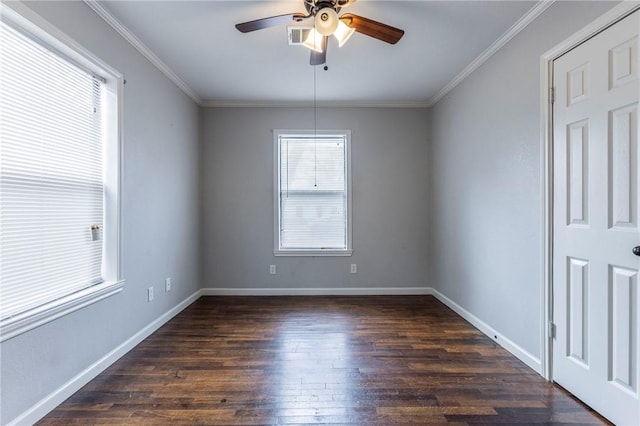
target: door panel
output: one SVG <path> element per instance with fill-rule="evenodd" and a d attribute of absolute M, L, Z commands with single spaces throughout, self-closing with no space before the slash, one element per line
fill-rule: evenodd
<path fill-rule="evenodd" d="M 609 201 L 610 223 L 610 228 L 630 228 L 637 229 L 637 195 L 638 191 L 637 184 L 637 129 L 638 118 L 637 111 L 637 103 L 610 112 L 609 125 L 609 156 L 610 160 L 609 169 L 609 191 L 610 197 Z"/>
<path fill-rule="evenodd" d="M 589 277 L 588 270 L 588 261 L 577 259 L 569 259 L 570 264 L 569 266 L 568 291 L 567 300 L 568 322 L 567 326 L 569 331 L 568 348 L 567 355 L 575 361 L 588 368 L 588 352 L 589 348 L 588 344 L 589 336 L 588 311 L 588 291 L 589 287 L 588 282 Z"/>
<path fill-rule="evenodd" d="M 588 135 L 589 124 L 588 120 L 583 120 L 569 125 L 567 135 L 567 147 L 569 151 L 567 155 L 568 165 L 568 176 L 567 187 L 569 192 L 568 197 L 568 225 L 587 225 L 588 223 L 588 165 Z"/>
<path fill-rule="evenodd" d="M 640 12 L 636 12 L 554 61 L 553 77 L 557 100 L 553 107 L 554 216 L 553 221 L 553 320 L 556 325 L 556 336 L 553 342 L 553 379 L 616 424 L 640 424 L 639 376 L 638 277 L 640 258 L 632 254 L 632 248 L 640 243 L 638 227 L 638 101 L 640 88 L 638 84 L 638 32 Z"/>
<path fill-rule="evenodd" d="M 638 271 L 629 269 L 611 266 L 609 289 L 612 316 L 610 324 L 610 330 L 612 354 L 610 360 L 610 380 L 633 394 L 637 394 L 638 390 L 637 384 L 638 362 L 638 345 L 637 338 L 638 318 L 637 303 L 629 303 L 637 299 L 637 279 Z"/>

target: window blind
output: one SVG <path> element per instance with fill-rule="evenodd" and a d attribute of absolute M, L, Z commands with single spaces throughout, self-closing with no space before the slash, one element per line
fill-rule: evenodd
<path fill-rule="evenodd" d="M 31 38 L 0 21 L 0 105 L 2 113 L 0 119 L 0 321 L 67 296 L 101 282 L 102 240 L 99 236 L 103 227 L 103 160 L 101 110 L 102 81 Z"/>
<path fill-rule="evenodd" d="M 323 135 L 318 137 L 280 136 L 279 184 L 280 212 L 280 248 L 302 250 L 347 249 L 347 202 L 346 179 L 346 143 L 344 135 Z"/>

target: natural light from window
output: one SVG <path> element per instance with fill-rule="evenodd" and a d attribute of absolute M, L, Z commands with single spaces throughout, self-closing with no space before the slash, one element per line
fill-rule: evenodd
<path fill-rule="evenodd" d="M 311 133 L 278 131 L 276 137 L 276 211 L 275 254 L 280 255 L 347 255 L 351 253 L 349 169 L 350 135 L 347 131 L 335 132 Z"/>
<path fill-rule="evenodd" d="M 91 67 L 91 63 L 47 34 L 33 24 L 20 19 L 13 21 L 7 16 L 18 16 L 8 7 L 0 24 L 0 108 L 0 293 L 0 336 L 3 340 L 121 290 L 118 268 L 119 224 L 119 143 L 117 95 L 120 77 L 101 66 Z"/>

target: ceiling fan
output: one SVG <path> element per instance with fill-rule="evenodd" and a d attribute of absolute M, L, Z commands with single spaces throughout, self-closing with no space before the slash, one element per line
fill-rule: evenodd
<path fill-rule="evenodd" d="M 271 27 L 291 23 L 299 23 L 311 18 L 314 20 L 314 27 L 303 44 L 311 49 L 310 65 L 320 65 L 326 63 L 327 44 L 329 36 L 333 35 L 338 39 L 340 47 L 349 38 L 354 31 L 391 44 L 396 44 L 404 34 L 403 30 L 360 16 L 348 13 L 338 16 L 341 9 L 355 3 L 356 0 L 303 0 L 307 14 L 295 13 L 273 16 L 237 24 L 236 27 L 242 34 Z"/>

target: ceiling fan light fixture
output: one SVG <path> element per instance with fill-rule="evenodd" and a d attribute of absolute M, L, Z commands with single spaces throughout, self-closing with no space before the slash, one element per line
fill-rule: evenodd
<path fill-rule="evenodd" d="M 334 33 L 333 34 L 336 38 L 340 47 L 342 47 L 355 31 L 355 29 L 348 27 L 344 22 L 340 21 Z"/>
<path fill-rule="evenodd" d="M 329 7 L 325 7 L 317 12 L 314 22 L 315 22 L 315 27 L 318 32 L 324 36 L 329 36 L 335 32 L 338 27 L 339 23 L 338 14 L 334 9 Z"/>
<path fill-rule="evenodd" d="M 312 50 L 317 52 L 322 53 L 323 35 L 318 32 L 315 28 L 314 28 L 309 31 L 309 34 L 302 44 L 306 47 Z"/>

